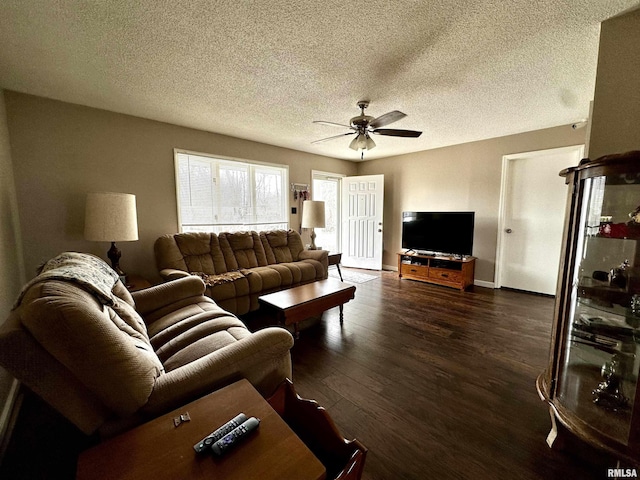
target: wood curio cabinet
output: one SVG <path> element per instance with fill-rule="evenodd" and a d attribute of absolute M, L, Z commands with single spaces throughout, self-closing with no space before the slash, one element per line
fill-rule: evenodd
<path fill-rule="evenodd" d="M 638 378 L 640 367 L 640 151 L 585 160 L 578 165 L 561 172 L 570 188 L 554 315 L 549 367 L 536 379 L 539 396 L 549 404 L 552 428 L 546 442 L 552 447 L 562 435 L 571 434 L 622 462 L 640 465 L 640 404 L 640 383 Z"/>

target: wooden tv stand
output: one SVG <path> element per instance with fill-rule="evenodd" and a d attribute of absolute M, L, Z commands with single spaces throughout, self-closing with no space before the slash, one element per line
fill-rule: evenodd
<path fill-rule="evenodd" d="M 441 285 L 456 288 L 462 291 L 474 283 L 474 271 L 476 258 L 470 256 L 461 258 L 446 256 L 439 256 L 410 253 L 398 253 L 398 267 L 399 277 Z"/>

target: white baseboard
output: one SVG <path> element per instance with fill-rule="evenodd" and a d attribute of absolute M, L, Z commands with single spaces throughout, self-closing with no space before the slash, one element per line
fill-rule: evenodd
<path fill-rule="evenodd" d="M 394 266 L 390 265 L 384 265 L 383 263 L 382 268 L 382 270 L 389 271 L 398 271 L 397 265 Z"/>

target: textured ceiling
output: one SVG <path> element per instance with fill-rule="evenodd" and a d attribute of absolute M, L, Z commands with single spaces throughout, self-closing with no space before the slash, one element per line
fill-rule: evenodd
<path fill-rule="evenodd" d="M 359 154 L 347 148 L 352 136 L 312 145 L 312 141 L 344 132 L 339 128 L 311 123 L 314 119 L 343 123 L 359 113 L 355 103 L 363 98 L 372 102 L 366 113 L 376 117 L 396 108 L 409 116 L 387 127 L 424 131 L 419 139 L 374 136 L 378 147 L 365 153 L 365 160 L 572 123 L 587 118 L 594 91 L 600 21 L 640 4 L 639 0 L 453 0 L 407 1 L 371 0 L 366 2 L 273 0 L 269 1 L 157 0 L 102 1 L 56 0 L 1 0 L 0 5 L 0 88 L 23 92 L 314 153 L 357 161 Z"/>

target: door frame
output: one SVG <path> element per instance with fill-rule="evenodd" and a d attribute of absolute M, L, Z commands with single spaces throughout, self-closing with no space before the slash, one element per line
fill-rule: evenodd
<path fill-rule="evenodd" d="M 504 265 L 503 258 L 504 244 L 502 234 L 506 225 L 505 217 L 507 209 L 507 193 L 510 180 L 511 180 L 512 162 L 524 157 L 531 158 L 545 156 L 551 153 L 563 153 L 578 152 L 581 159 L 584 157 L 585 148 L 584 144 L 553 148 L 542 150 L 503 155 L 502 160 L 502 167 L 497 236 L 496 255 L 496 259 L 494 275 L 494 288 L 501 288 Z"/>

